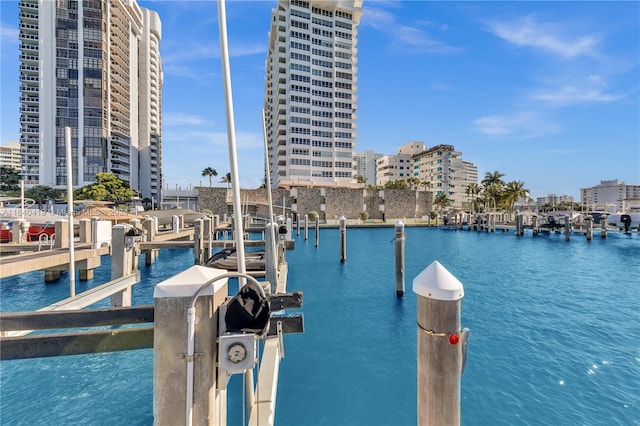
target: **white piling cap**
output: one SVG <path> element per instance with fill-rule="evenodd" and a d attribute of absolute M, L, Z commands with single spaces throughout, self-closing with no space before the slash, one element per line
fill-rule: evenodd
<path fill-rule="evenodd" d="M 157 284 L 154 290 L 154 298 L 166 298 L 189 297 L 193 296 L 202 285 L 219 276 L 226 274 L 229 271 L 199 265 L 195 265 Z M 216 281 L 200 294 L 205 295 L 211 295 L 220 288 L 227 282 L 227 277 Z"/>
<path fill-rule="evenodd" d="M 438 261 L 434 261 L 413 280 L 413 291 L 420 296 L 427 297 L 433 299 L 447 301 L 453 301 L 461 299 L 464 295 L 464 291 L 462 283 L 456 278 L 443 266 Z"/>

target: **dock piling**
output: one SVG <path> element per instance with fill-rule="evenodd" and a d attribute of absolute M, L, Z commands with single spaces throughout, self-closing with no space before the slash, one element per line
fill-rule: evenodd
<path fill-rule="evenodd" d="M 601 227 L 601 237 L 602 239 L 606 239 L 607 237 L 607 223 L 606 221 L 607 217 L 606 215 L 602 215 L 600 219 Z"/>
<path fill-rule="evenodd" d="M 394 240 L 395 250 L 395 276 L 396 296 L 399 297 L 403 296 L 405 291 L 405 229 L 403 221 L 398 221 L 395 226 L 395 236 Z"/>
<path fill-rule="evenodd" d="M 571 219 L 567 216 L 565 219 L 564 228 L 565 240 L 568 241 L 570 240 L 571 226 Z"/>
<path fill-rule="evenodd" d="M 341 262 L 345 262 L 346 260 L 346 218 L 342 215 L 339 220 L 340 238 L 340 258 Z"/>
<path fill-rule="evenodd" d="M 304 219 L 304 240 L 307 241 L 308 239 L 308 216 L 309 215 L 305 214 Z"/>
<path fill-rule="evenodd" d="M 317 214 L 315 217 L 315 247 L 318 247 L 319 245 L 319 217 Z"/>
<path fill-rule="evenodd" d="M 434 261 L 413 280 L 413 291 L 418 295 L 417 308 L 417 424 L 423 426 L 460 425 L 460 395 L 461 375 L 465 365 L 468 329 L 461 329 L 460 319 L 461 315 L 460 306 L 464 291 L 462 284 L 438 262 Z"/>

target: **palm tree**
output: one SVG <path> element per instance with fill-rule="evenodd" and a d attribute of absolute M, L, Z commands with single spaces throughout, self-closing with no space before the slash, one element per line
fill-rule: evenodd
<path fill-rule="evenodd" d="M 232 181 L 231 174 L 230 172 L 227 172 L 227 174 L 221 178 L 221 183 L 225 183 L 227 184 L 227 188 L 229 188 Z"/>
<path fill-rule="evenodd" d="M 424 180 L 420 182 L 420 186 L 421 185 L 425 187 L 425 191 L 429 188 L 431 187 L 431 182 L 429 181 Z"/>
<path fill-rule="evenodd" d="M 485 177 L 481 182 L 484 187 L 484 191 L 487 198 L 493 200 L 493 204 L 494 212 L 497 206 L 501 192 L 505 182 L 501 178 L 505 175 L 497 171 L 492 172 L 486 172 Z"/>
<path fill-rule="evenodd" d="M 502 197 L 507 205 L 509 210 L 513 212 L 513 207 L 516 201 L 520 198 L 528 197 L 529 191 L 528 189 L 524 188 L 524 182 L 520 181 L 513 181 L 507 183 L 504 188 L 502 192 Z"/>
<path fill-rule="evenodd" d="M 465 193 L 470 196 L 472 202 L 471 204 L 472 208 L 472 212 L 475 212 L 476 208 L 477 200 L 477 196 L 480 194 L 481 190 L 477 183 L 471 183 L 467 185 L 465 189 Z"/>
<path fill-rule="evenodd" d="M 202 176 L 208 176 L 209 178 L 210 184 L 210 188 L 212 185 L 212 177 L 214 177 L 218 175 L 217 171 L 209 166 L 202 171 Z"/>

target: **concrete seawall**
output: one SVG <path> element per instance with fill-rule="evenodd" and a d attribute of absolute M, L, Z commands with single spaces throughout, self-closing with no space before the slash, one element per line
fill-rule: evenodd
<path fill-rule="evenodd" d="M 290 190 L 280 189 L 272 190 L 272 197 L 274 205 L 274 214 L 282 214 L 284 202 L 284 209 L 287 214 L 296 213 L 302 216 L 313 211 L 318 213 L 322 221 L 331 221 L 343 216 L 347 219 L 360 219 L 362 213 L 366 211 L 369 219 L 376 220 L 399 218 L 421 218 L 429 214 L 433 207 L 433 193 L 425 191 L 390 189 L 381 190 L 336 188 L 314 188 L 298 187 Z M 230 191 L 226 188 L 204 187 L 198 187 L 198 207 L 199 211 L 208 210 L 215 214 L 232 214 Z M 248 214 L 255 216 L 268 217 L 268 195 L 265 188 L 247 190 L 242 188 L 241 193 L 242 203 Z"/>

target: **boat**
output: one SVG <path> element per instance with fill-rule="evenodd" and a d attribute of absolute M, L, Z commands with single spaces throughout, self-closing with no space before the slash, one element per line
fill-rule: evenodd
<path fill-rule="evenodd" d="M 617 227 L 619 229 L 625 232 L 629 232 L 634 229 L 640 230 L 640 198 L 636 199 L 629 199 L 623 200 L 623 208 L 621 211 L 608 215 L 606 220 L 608 225 Z"/>
<path fill-rule="evenodd" d="M 547 213 L 543 218 L 540 225 L 543 227 L 554 228 L 560 228 L 564 227 L 566 222 L 567 218 L 571 220 L 572 223 L 574 223 L 578 217 L 579 213 L 572 211 L 564 210 L 566 211 L 552 211 Z"/>
<path fill-rule="evenodd" d="M 236 247 L 231 248 L 226 248 L 216 253 L 205 262 L 205 266 L 222 269 L 237 271 L 237 258 Z M 261 271 L 265 270 L 265 250 L 252 250 L 254 251 L 245 250 L 245 267 L 247 271 Z"/>
<path fill-rule="evenodd" d="M 26 233 L 26 239 L 28 242 L 33 241 L 39 241 L 44 238 L 43 235 L 48 239 L 52 239 L 55 234 L 55 222 L 58 220 L 68 220 L 68 216 L 45 211 L 36 207 L 35 200 L 26 198 L 22 202 L 19 198 L 13 197 L 0 197 L 0 242 L 9 242 L 13 240 L 12 235 L 13 221 L 25 219 L 24 220 L 29 223 L 29 227 Z"/>

